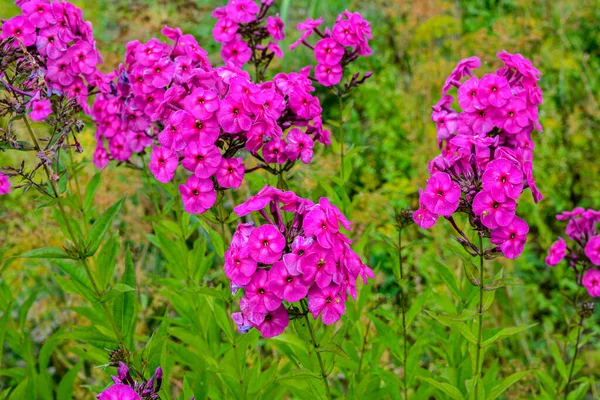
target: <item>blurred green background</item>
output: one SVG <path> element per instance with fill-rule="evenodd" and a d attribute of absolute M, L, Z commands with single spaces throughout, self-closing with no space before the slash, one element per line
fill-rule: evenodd
<path fill-rule="evenodd" d="M 600 23 L 600 0 L 475 0 L 471 1 L 425 0 L 416 1 L 398 0 L 348 1 L 336 0 L 294 0 L 275 3 L 286 24 L 285 57 L 269 72 L 297 70 L 313 61 L 308 50 L 300 48 L 290 54 L 286 47 L 299 36 L 294 26 L 305 18 L 323 16 L 329 25 L 343 9 L 360 11 L 373 25 L 372 55 L 353 66 L 356 71 L 373 71 L 375 76 L 353 94 L 354 108 L 346 133 L 347 144 L 365 147 L 359 155 L 354 155 L 350 193 L 353 203 L 350 219 L 356 223 L 355 239 L 368 230 L 393 237 L 394 208 L 416 207 L 418 188 L 424 186 L 427 175 L 427 162 L 437 154 L 435 124 L 430 121 L 430 106 L 438 101 L 443 81 L 459 60 L 477 54 L 484 64 L 476 74 L 496 70 L 500 65 L 494 54 L 502 50 L 525 55 L 543 74 L 540 84 L 545 96 L 539 112 L 544 131 L 535 133 L 534 174 L 545 199 L 536 206 L 526 194 L 517 211 L 532 227 L 525 253 L 517 261 L 494 260 L 493 269 L 505 268 L 507 276 L 517 277 L 521 284 L 502 291 L 488 318 L 498 326 L 540 324 L 518 339 L 511 340 L 497 350 L 498 365 L 506 373 L 553 364 L 547 350 L 548 342 L 567 335 L 567 322 L 575 312 L 566 300 L 574 294 L 573 274 L 564 265 L 549 269 L 543 262 L 548 247 L 565 228 L 554 217 L 558 212 L 578 206 L 600 210 Z M 193 33 L 217 64 L 219 45 L 212 40 L 212 9 L 225 3 L 213 0 L 117 1 L 73 1 L 93 23 L 97 45 L 103 55 L 105 73 L 118 65 L 128 40 L 144 41 L 159 34 L 164 25 L 179 26 L 186 33 Z M 0 257 L 18 254 L 35 247 L 60 244 L 63 238 L 56 237 L 50 210 L 35 211 L 34 193 L 16 193 L 0 198 Z M 64 307 L 72 304 L 72 298 L 57 296 L 44 263 L 16 262 L 0 278 L 21 291 L 17 297 L 21 303 L 35 287 L 49 287 L 48 292 L 37 301 L 27 323 L 39 344 L 63 322 L 75 317 Z M 110 166 L 103 179 L 106 183 L 100 190 L 100 204 L 108 205 L 126 192 L 132 200 L 123 211 L 121 237 L 140 248 L 147 246 L 145 235 L 153 230 L 145 217 L 150 206 L 137 192 L 142 183 L 136 172 Z M 459 272 L 462 264 L 450 251 L 450 228 L 440 222 L 430 232 L 409 228 L 407 235 L 415 243 L 406 259 L 418 293 L 429 286 L 442 293 L 443 282 L 427 259 L 434 255 Z M 298 168 L 290 186 L 304 196 L 315 199 L 326 194 L 316 181 L 336 175 L 339 168 L 337 156 L 329 150 L 318 155 L 312 166 Z M 372 302 L 384 302 L 392 310 L 397 302 L 391 258 L 383 245 L 374 242 L 368 255 L 370 264 L 378 269 Z M 600 368 L 600 346 L 597 340 L 589 340 L 582 353 L 585 363 L 583 374 L 596 377 Z M 531 376 L 509 390 L 509 398 L 534 398 L 540 384 Z M 328 92 L 318 91 L 327 118 L 336 119 L 335 100 Z M 90 159 L 93 149 L 93 128 L 90 123 L 83 138 L 84 158 Z M 0 18 L 8 18 L 19 11 L 10 1 L 0 0 Z M 600 309 L 596 311 L 586 333 L 599 335 Z M 5 352 L 4 368 L 18 366 L 21 361 L 13 353 Z M 0 154 L 0 166 L 20 159 L 21 155 Z M 415 324 L 414 337 L 427 330 L 428 319 Z M 256 188 L 244 187 L 238 199 Z M 87 174 L 95 172 L 90 164 Z"/>

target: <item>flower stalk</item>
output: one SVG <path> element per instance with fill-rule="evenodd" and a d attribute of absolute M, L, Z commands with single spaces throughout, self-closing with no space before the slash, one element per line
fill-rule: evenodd
<path fill-rule="evenodd" d="M 475 371 L 473 377 L 475 379 L 474 394 L 475 400 L 478 400 L 478 388 L 481 375 L 480 361 L 481 355 L 481 346 L 483 334 L 483 315 L 484 311 L 483 306 L 484 282 L 484 259 L 483 238 L 481 234 L 479 234 L 479 257 L 480 261 L 479 270 L 479 295 L 478 318 L 478 332 L 477 341 L 476 360 Z"/>
<path fill-rule="evenodd" d="M 320 373 L 322 378 L 328 399 L 331 400 L 332 398 L 328 380 L 328 375 L 325 369 L 323 361 L 321 355 L 319 351 L 319 345 L 316 338 L 315 332 L 309 317 L 309 310 L 304 299 L 301 303 L 303 311 L 307 324 L 310 335 L 311 342 L 315 351 L 319 365 L 320 369 Z"/>

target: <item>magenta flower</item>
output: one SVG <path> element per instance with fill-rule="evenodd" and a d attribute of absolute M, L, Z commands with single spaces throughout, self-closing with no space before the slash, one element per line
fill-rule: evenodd
<path fill-rule="evenodd" d="M 522 252 L 527 239 L 527 234 L 529 230 L 528 224 L 520 218 L 515 216 L 508 226 L 495 229 L 491 231 L 491 242 L 499 246 L 505 257 L 513 259 L 520 255 Z"/>
<path fill-rule="evenodd" d="M 334 39 L 330 38 L 325 38 L 317 42 L 314 50 L 316 59 L 318 63 L 331 66 L 338 65 L 341 61 L 344 55 L 345 51 L 343 47 Z"/>
<path fill-rule="evenodd" d="M 267 29 L 269 33 L 273 38 L 274 40 L 279 41 L 283 40 L 285 36 L 284 31 L 284 24 L 283 20 L 279 17 L 279 13 L 274 17 L 270 15 L 267 19 Z"/>
<path fill-rule="evenodd" d="M 297 236 L 292 244 L 292 252 L 283 255 L 283 262 L 289 272 L 296 275 L 304 269 L 303 265 L 308 265 L 316 261 L 313 260 L 319 256 L 312 250 L 314 242 L 312 238 L 306 238 L 301 236 Z"/>
<path fill-rule="evenodd" d="M 436 122 L 437 134 L 438 139 L 442 140 L 446 140 L 451 138 L 453 134 L 457 132 L 458 126 L 458 114 L 454 112 L 450 112 L 446 110 L 441 110 L 441 111 L 432 113 L 432 121 Z"/>
<path fill-rule="evenodd" d="M 427 229 L 433 226 L 437 221 L 438 215 L 429 211 L 420 201 L 420 208 L 416 210 L 413 214 L 413 220 L 418 226 L 422 228 Z"/>
<path fill-rule="evenodd" d="M 420 202 L 429 210 L 439 215 L 446 216 L 450 216 L 458 207 L 461 192 L 459 186 L 456 182 L 452 181 L 449 175 L 443 172 L 439 172 L 432 175 L 427 182 L 426 190 L 421 195 Z"/>
<path fill-rule="evenodd" d="M 237 285 L 247 285 L 250 281 L 252 276 L 256 270 L 257 266 L 257 262 L 250 258 L 248 248 L 246 247 L 241 247 L 239 248 L 232 248 L 226 251 L 224 256 L 225 260 L 225 272 L 228 278 Z"/>
<path fill-rule="evenodd" d="M 227 18 L 220 18 L 213 29 L 212 33 L 214 40 L 218 42 L 222 42 L 226 43 L 231 41 L 235 38 L 238 28 L 238 24 L 232 20 Z"/>
<path fill-rule="evenodd" d="M 445 82 L 442 88 L 442 95 L 449 91 L 452 86 L 460 84 L 458 82 L 465 76 L 472 76 L 472 69 L 480 68 L 481 64 L 479 57 L 474 56 L 467 58 L 460 61 L 455 68 L 451 73 Z"/>
<path fill-rule="evenodd" d="M 333 36 L 337 42 L 344 46 L 353 46 L 359 43 L 359 40 L 356 31 L 355 27 L 350 20 L 338 20 L 334 26 L 333 31 Z"/>
<path fill-rule="evenodd" d="M 245 285 L 245 297 L 247 298 L 249 307 L 256 313 L 260 313 L 265 314 L 269 312 L 278 309 L 282 302 L 281 298 L 277 297 L 269 288 L 269 281 L 268 272 L 264 269 L 259 268 L 255 271 L 249 284 Z M 252 239 L 251 238 L 249 244 L 250 244 Z"/>
<path fill-rule="evenodd" d="M 179 186 L 179 190 L 182 196 L 185 211 L 191 214 L 201 214 L 213 206 L 216 200 L 216 193 L 212 179 L 202 179 L 192 174 L 185 184 Z"/>
<path fill-rule="evenodd" d="M 308 290 L 308 285 L 304 282 L 303 278 L 298 271 L 293 272 L 282 262 L 280 261 L 275 263 L 269 272 L 269 289 L 277 296 L 288 302 L 296 302 L 306 297 Z"/>
<path fill-rule="evenodd" d="M 248 23 L 254 20 L 259 10 L 258 5 L 252 0 L 231 0 L 225 8 L 228 17 L 234 21 L 240 23 Z"/>
<path fill-rule="evenodd" d="M 328 217 L 326 213 L 320 208 L 314 208 L 305 216 L 304 225 L 305 234 L 309 236 L 315 236 L 320 245 L 325 248 L 331 248 L 334 244 L 335 239 L 339 229 L 338 223 L 336 218 Z"/>
<path fill-rule="evenodd" d="M 217 97 L 217 93 L 211 90 L 205 90 L 201 88 L 197 88 L 183 100 L 183 104 L 188 112 L 192 114 L 196 118 L 202 120 L 206 120 L 213 116 L 215 112 L 219 109 L 219 98 Z"/>
<path fill-rule="evenodd" d="M 237 101 L 230 97 L 229 97 L 221 101 L 221 106 L 217 112 L 217 118 L 224 131 L 234 134 L 243 131 L 248 131 L 252 125 L 252 121 L 248 113 L 241 102 Z"/>
<path fill-rule="evenodd" d="M 98 62 L 98 52 L 93 46 L 88 43 L 80 40 L 77 44 L 69 48 L 68 53 L 68 57 L 70 58 L 73 71 L 77 74 L 89 74 L 96 70 L 96 66 Z"/>
<path fill-rule="evenodd" d="M 464 135 L 468 135 L 471 134 L 476 135 L 485 134 L 491 131 L 494 127 L 491 111 L 490 109 L 483 109 L 479 110 L 475 110 L 474 112 L 465 112 L 460 115 L 462 121 L 466 126 L 470 128 L 471 132 L 461 132 L 461 129 L 459 125 L 458 131 Z"/>
<path fill-rule="evenodd" d="M 529 125 L 529 119 L 526 104 L 523 100 L 517 97 L 513 97 L 505 106 L 496 110 L 493 117 L 494 124 L 508 133 L 513 134 L 517 134 Z"/>
<path fill-rule="evenodd" d="M 295 161 L 299 158 L 305 164 L 309 164 L 313 157 L 314 153 L 313 149 L 314 145 L 314 141 L 310 136 L 295 127 L 288 134 L 286 138 L 288 142 L 285 151 L 287 156 L 290 160 Z"/>
<path fill-rule="evenodd" d="M 286 242 L 284 237 L 274 225 L 264 225 L 258 228 L 257 228 L 251 233 L 248 244 L 250 256 L 256 261 L 263 264 L 271 264 L 277 261 L 281 258 L 283 249 L 285 248 Z"/>
<path fill-rule="evenodd" d="M 517 203 L 512 199 L 508 198 L 503 202 L 496 201 L 489 192 L 482 190 L 475 197 L 472 204 L 472 208 L 475 215 L 480 216 L 482 224 L 488 228 L 493 229 L 509 225 L 515 216 Z"/>
<path fill-rule="evenodd" d="M 506 78 L 495 74 L 488 74 L 483 76 L 479 82 L 478 89 L 477 98 L 481 104 L 485 106 L 490 105 L 496 107 L 503 107 L 512 96 L 511 89 Z"/>
<path fill-rule="evenodd" d="M 0 39 L 4 39 L 8 37 L 14 37 L 21 41 L 24 46 L 32 46 L 36 41 L 36 31 L 35 27 L 28 19 L 21 15 L 17 15 L 2 24 L 2 32 Z M 18 43 L 14 43 L 12 47 L 17 47 Z"/>
<path fill-rule="evenodd" d="M 461 85 L 458 90 L 458 102 L 460 106 L 464 111 L 469 112 L 473 112 L 486 108 L 482 103 L 481 105 L 480 99 L 478 95 L 479 89 L 479 81 L 477 77 L 473 76 L 468 80 Z"/>
<path fill-rule="evenodd" d="M 37 0 L 27 2 L 21 6 L 22 11 L 23 15 L 27 17 L 30 22 L 38 28 L 45 28 L 50 25 L 56 24 L 57 22 L 53 12 L 51 4 L 43 1 Z"/>
<path fill-rule="evenodd" d="M 343 76 L 343 70 L 341 65 L 334 65 L 318 64 L 315 68 L 315 77 L 320 84 L 327 87 L 333 86 L 339 83 Z"/>
<path fill-rule="evenodd" d="M 154 88 L 164 88 L 170 84 L 175 70 L 175 66 L 171 60 L 167 58 L 161 58 L 152 64 L 149 68 L 144 71 L 144 75 L 146 75 L 149 81 Z"/>
<path fill-rule="evenodd" d="M 141 398 L 131 387 L 121 383 L 118 383 L 113 385 L 98 395 L 97 398 L 99 400 L 141 400 Z"/>
<path fill-rule="evenodd" d="M 186 143 L 182 133 L 179 129 L 179 125 L 170 122 L 165 125 L 164 130 L 159 133 L 158 137 L 158 141 L 161 146 L 177 151 L 180 151 L 186 147 Z"/>
<path fill-rule="evenodd" d="M 50 59 L 57 59 L 63 56 L 63 54 L 67 51 L 67 47 L 65 43 L 58 37 L 58 29 L 54 26 L 50 26 L 46 28 L 41 29 L 36 39 L 36 46 L 39 52 L 42 56 L 46 56 Z"/>
<path fill-rule="evenodd" d="M 177 153 L 170 149 L 163 147 L 154 146 L 151 155 L 151 159 L 148 165 L 148 167 L 151 172 L 160 183 L 169 183 L 173 178 L 179 162 L 179 159 Z"/>
<path fill-rule="evenodd" d="M 127 142 L 127 137 L 123 134 L 119 133 L 114 136 L 110 141 L 109 146 L 110 153 L 112 158 L 119 161 L 124 161 L 128 160 L 132 153 L 132 151 Z"/>
<path fill-rule="evenodd" d="M 590 296 L 595 297 L 600 297 L 600 270 L 594 269 L 588 269 L 585 273 L 582 279 L 582 284 L 587 290 Z"/>
<path fill-rule="evenodd" d="M 95 150 L 95 151 L 93 155 L 93 160 L 92 160 L 97 169 L 103 169 L 110 161 L 110 157 L 107 151 L 102 145 L 98 145 Z"/>
<path fill-rule="evenodd" d="M 234 65 L 238 67 L 242 66 L 250 60 L 252 56 L 252 51 L 246 42 L 237 38 L 223 45 L 221 52 L 221 55 L 225 63 L 229 63 L 230 62 Z"/>
<path fill-rule="evenodd" d="M 34 121 L 42 121 L 48 117 L 52 113 L 51 104 L 50 100 L 45 99 L 43 100 L 32 101 L 30 104 L 32 112 L 28 116 Z"/>
<path fill-rule="evenodd" d="M 318 287 L 323 288 L 329 285 L 337 271 L 337 267 L 336 260 L 330 251 L 316 246 L 301 264 L 298 265 L 299 270 L 303 275 L 303 279 L 307 284 L 312 285 L 315 281 Z"/>
<path fill-rule="evenodd" d="M 600 236 L 595 236 L 588 240 L 584 250 L 585 254 L 589 259 L 591 263 L 595 265 L 600 266 Z"/>
<path fill-rule="evenodd" d="M 308 294 L 308 307 L 314 319 L 321 315 L 324 324 L 328 325 L 336 322 L 340 319 L 341 315 L 345 313 L 345 304 L 342 300 L 339 294 L 340 290 L 339 286 L 333 284 L 323 289 L 316 286 L 311 287 Z"/>
<path fill-rule="evenodd" d="M 277 309 L 273 311 L 269 311 L 264 317 L 263 322 L 258 325 L 257 324 L 257 328 L 265 338 L 269 338 L 277 336 L 281 334 L 289 324 L 289 316 L 287 311 L 284 305 L 280 305 Z"/>
<path fill-rule="evenodd" d="M 48 60 L 47 66 L 48 70 L 47 77 L 49 79 L 53 82 L 57 83 L 63 86 L 67 86 L 73 83 L 74 79 L 74 72 L 71 65 L 71 61 L 67 54 L 59 59 L 55 60 Z"/>
<path fill-rule="evenodd" d="M 550 266 L 554 266 L 563 260 L 566 254 L 567 246 L 565 240 L 560 236 L 557 241 L 553 243 L 549 250 L 549 253 L 545 260 L 546 264 Z"/>
<path fill-rule="evenodd" d="M 7 176 L 1 172 L 0 173 L 0 195 L 5 195 L 10 193 L 11 191 L 11 184 L 8 176 Z"/>
<path fill-rule="evenodd" d="M 286 152 L 286 143 L 282 140 L 273 139 L 275 140 L 271 140 L 264 145 L 262 153 L 264 160 L 268 163 L 273 163 L 284 164 L 288 160 L 288 156 Z"/>
<path fill-rule="evenodd" d="M 218 148 L 214 145 L 206 146 L 202 146 L 199 142 L 193 141 L 188 144 L 183 153 L 184 157 L 182 161 L 182 166 L 189 171 L 193 172 L 197 176 L 204 179 L 213 176 L 221 164 L 222 156 Z"/>
<path fill-rule="evenodd" d="M 222 187 L 227 188 L 231 187 L 234 188 L 238 188 L 241 184 L 243 180 L 244 176 L 245 166 L 241 158 L 222 158 L 220 164 L 217 168 L 216 173 L 216 177 L 218 184 Z"/>
<path fill-rule="evenodd" d="M 307 92 L 303 90 L 293 90 L 289 92 L 289 105 L 292 111 L 298 116 L 307 120 L 311 120 L 321 114 L 322 110 L 318 98 L 311 95 Z"/>
<path fill-rule="evenodd" d="M 482 177 L 483 188 L 490 193 L 493 198 L 500 202 L 505 202 L 507 198 L 513 199 L 517 200 L 523 189 L 523 172 L 513 163 L 505 159 L 498 159 L 489 163 Z"/>

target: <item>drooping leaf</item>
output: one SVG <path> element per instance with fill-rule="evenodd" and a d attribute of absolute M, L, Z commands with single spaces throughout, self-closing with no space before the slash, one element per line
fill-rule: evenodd
<path fill-rule="evenodd" d="M 122 293 L 115 297 L 113 305 L 113 313 L 116 325 L 128 343 L 132 340 L 134 330 L 136 321 L 137 309 L 136 294 L 135 290 L 128 290 L 136 287 L 135 269 L 130 250 L 128 248 L 126 254 L 125 270 L 121 279 L 122 288 L 127 288 Z"/>
<path fill-rule="evenodd" d="M 464 398 L 460 390 L 453 386 L 448 383 L 438 381 L 435 379 L 421 376 L 420 379 L 428 383 L 444 393 L 454 400 L 463 400 Z"/>
<path fill-rule="evenodd" d="M 125 197 L 123 197 L 109 207 L 94 223 L 90 229 L 86 246 L 86 256 L 90 257 L 94 255 L 98 249 L 106 233 L 120 210 L 125 199 Z"/>
<path fill-rule="evenodd" d="M 72 399 L 73 386 L 78 373 L 82 366 L 85 360 L 81 360 L 71 368 L 64 376 L 61 380 L 58 386 L 57 391 L 57 399 Z"/>
<path fill-rule="evenodd" d="M 533 324 L 529 325 L 516 327 L 504 328 L 488 339 L 483 342 L 482 345 L 484 347 L 491 345 L 504 338 L 515 335 L 524 331 L 538 324 Z"/>
<path fill-rule="evenodd" d="M 43 247 L 45 248 L 34 249 L 25 253 L 20 256 L 22 258 L 33 258 L 54 259 L 75 259 L 71 255 L 60 249 L 52 247 Z"/>
<path fill-rule="evenodd" d="M 83 201 L 83 208 L 85 213 L 89 212 L 93 204 L 95 194 L 101 182 L 101 171 L 98 171 L 92 178 L 89 182 L 86 189 Z"/>
<path fill-rule="evenodd" d="M 524 377 L 533 371 L 521 371 L 511 375 L 506 378 L 499 384 L 492 388 L 489 393 L 486 397 L 486 400 L 494 400 L 507 390 L 510 386 L 517 382 Z"/>

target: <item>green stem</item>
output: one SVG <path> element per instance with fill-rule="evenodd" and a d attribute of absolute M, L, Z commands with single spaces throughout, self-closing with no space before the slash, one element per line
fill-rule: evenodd
<path fill-rule="evenodd" d="M 341 165 L 340 170 L 342 181 L 344 180 L 344 135 L 345 133 L 343 117 L 343 105 L 342 96 L 338 93 L 339 114 L 340 136 L 339 138 L 340 142 L 340 157 Z"/>
<path fill-rule="evenodd" d="M 564 400 L 566 400 L 568 395 L 569 391 L 568 389 L 572 379 L 576 360 L 580 343 L 582 331 L 583 331 L 583 322 L 585 317 L 582 312 L 578 326 L 578 331 L 576 343 L 573 357 L 571 362 L 569 376 L 565 387 Z"/>
<path fill-rule="evenodd" d="M 408 399 L 407 376 L 407 359 L 408 343 L 407 338 L 406 315 L 406 295 L 404 292 L 404 284 L 405 283 L 401 282 L 400 288 L 401 302 L 402 323 L 403 337 L 403 345 L 404 349 L 403 358 L 403 364 L 404 372 L 403 376 L 404 390 L 404 399 L 407 400 Z M 400 278 L 402 282 L 404 279 L 403 265 L 402 258 L 402 229 L 399 229 L 398 238 L 398 260 L 399 262 Z"/>
<path fill-rule="evenodd" d="M 368 339 L 368 335 L 371 323 L 371 321 L 369 321 L 367 325 L 363 341 L 363 344 L 359 361 L 357 373 L 357 377 L 361 377 L 360 376 L 362 368 L 362 365 Z"/>
<path fill-rule="evenodd" d="M 328 399 L 331 400 L 332 398 L 330 389 L 327 377 L 328 376 L 324 367 L 324 364 L 319 351 L 318 352 L 319 345 L 317 342 L 315 333 L 309 317 L 309 313 L 305 300 L 302 300 L 301 303 L 311 338 L 311 342 L 315 351 L 318 361 L 323 381 Z"/>
<path fill-rule="evenodd" d="M 478 324 L 478 331 L 475 372 L 473 376 L 476 381 L 474 388 L 474 396 L 475 400 L 478 400 L 478 389 L 481 372 L 480 368 L 481 346 L 483 334 L 483 312 L 484 276 L 484 260 L 483 256 L 484 252 L 483 247 L 483 237 L 479 234 L 479 251 L 480 265 L 479 270 L 480 274 L 479 281 L 480 279 L 479 291 Z"/>

